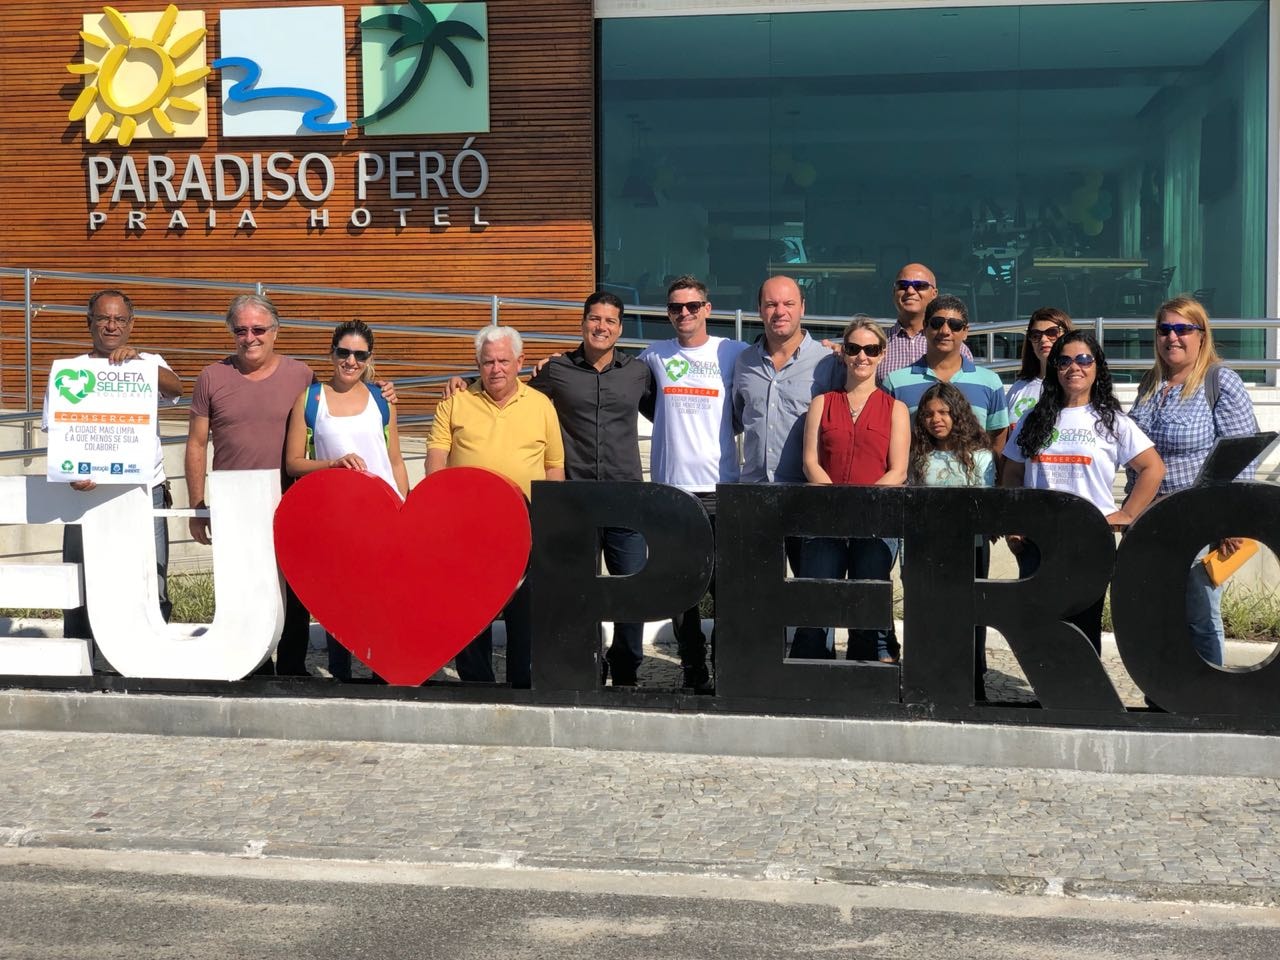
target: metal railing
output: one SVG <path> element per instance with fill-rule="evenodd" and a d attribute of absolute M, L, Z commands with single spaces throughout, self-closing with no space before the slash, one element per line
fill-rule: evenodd
<path fill-rule="evenodd" d="M 21 311 L 24 370 L 22 396 L 26 411 L 0 415 L 0 424 L 21 422 L 24 427 L 24 449 L 0 451 L 0 459 L 27 458 L 44 454 L 44 447 L 33 447 L 33 422 L 42 415 L 35 408 L 32 344 L 42 343 L 83 350 L 84 342 L 35 338 L 32 324 L 39 315 L 84 316 L 84 305 L 40 301 L 35 297 L 40 280 L 79 282 L 114 288 L 151 287 L 224 292 L 229 297 L 246 293 L 278 297 L 297 296 L 353 300 L 374 300 L 487 308 L 488 322 L 501 323 L 503 309 L 580 312 L 581 302 L 487 294 L 432 293 L 364 288 L 232 281 L 7 267 L 0 267 L 0 282 L 7 278 L 22 281 L 22 300 L 0 298 L 0 313 Z M 985 345 L 985 357 L 980 362 L 999 373 L 1018 369 L 1019 359 L 995 357 L 998 339 L 1023 335 L 1026 319 L 971 324 L 969 341 Z M 470 340 L 476 329 L 465 327 L 393 323 L 369 323 L 373 332 L 403 336 Z M 1076 319 L 1077 327 L 1089 327 L 1105 347 L 1107 332 L 1151 329 L 1151 318 L 1100 318 Z M 224 314 L 136 308 L 138 318 L 181 323 L 224 325 Z M 713 310 L 708 321 L 722 329 L 731 327 L 735 337 L 741 340 L 758 321 L 753 313 L 741 310 Z M 470 368 L 468 364 L 446 373 L 394 378 L 398 390 L 409 393 L 437 385 Z M 836 338 L 849 319 L 844 315 L 806 315 L 804 324 L 820 337 Z M 1214 318 L 1214 329 L 1280 330 L 1280 319 Z M 577 345 L 579 335 L 520 331 L 525 342 L 562 346 Z M 667 323 L 665 305 L 626 305 L 626 316 Z M 1234 369 L 1280 371 L 1280 358 L 1227 359 Z M 281 318 L 281 327 L 331 331 L 332 321 Z M 1109 366 L 1122 370 L 1142 370 L 1150 366 L 1150 359 L 1109 358 Z M 224 352 L 166 346 L 166 354 L 208 357 L 211 361 Z M 624 337 L 617 342 L 623 347 L 642 348 L 652 342 L 650 337 Z M 430 422 L 430 414 L 402 417 L 404 425 Z M 383 367 L 415 362 L 380 359 Z M 164 437 L 165 444 L 183 442 L 182 436 Z M 892 318 L 874 318 L 887 326 L 895 322 Z M 0 342 L 14 342 L 19 338 L 6 334 Z"/>

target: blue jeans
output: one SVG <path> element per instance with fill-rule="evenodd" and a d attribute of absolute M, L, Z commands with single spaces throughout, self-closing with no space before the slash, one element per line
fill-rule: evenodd
<path fill-rule="evenodd" d="M 167 623 L 170 619 L 172 608 L 167 589 L 167 569 L 169 554 L 166 517 L 156 517 L 153 521 L 153 527 L 157 567 L 157 579 L 159 606 L 162 619 Z M 63 611 L 64 625 L 64 636 L 82 639 L 93 639 L 86 606 Z M 63 550 L 63 563 L 83 563 L 83 540 L 80 524 L 64 525 Z M 165 509 L 165 484 L 158 484 L 151 489 L 153 509 Z"/>
<path fill-rule="evenodd" d="M 624 576 L 639 572 L 645 565 L 647 558 L 647 547 L 644 539 L 638 532 L 622 528 L 605 528 L 599 532 L 606 570 L 613 576 Z M 606 654 L 615 682 L 634 681 L 643 657 L 643 623 L 615 623 L 612 641 Z"/>
<path fill-rule="evenodd" d="M 867 538 L 807 538 L 801 543 L 799 576 L 816 579 L 889 580 L 900 542 L 895 539 Z M 892 626 L 887 629 L 849 629 L 848 660 L 881 660 L 900 656 L 900 647 L 894 630 Z M 820 627 L 802 626 L 796 629 L 789 656 L 793 658 L 816 659 L 834 659 L 834 649 L 828 645 L 826 629 Z"/>
<path fill-rule="evenodd" d="M 1223 666 L 1225 641 L 1221 612 L 1222 587 L 1213 586 L 1198 556 L 1192 563 L 1188 577 L 1186 597 L 1186 613 L 1189 631 L 1194 649 L 1208 664 Z"/>

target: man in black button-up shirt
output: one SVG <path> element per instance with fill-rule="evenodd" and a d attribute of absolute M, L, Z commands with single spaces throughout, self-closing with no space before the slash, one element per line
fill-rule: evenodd
<path fill-rule="evenodd" d="M 582 324 L 583 342 L 571 352 L 550 359 L 531 380 L 529 385 L 550 397 L 556 410 L 564 439 L 566 480 L 642 481 L 636 416 L 640 411 L 652 420 L 656 386 L 648 366 L 614 350 L 621 332 L 623 304 L 619 298 L 609 292 L 596 292 L 586 299 Z M 643 623 L 616 624 L 614 638 L 607 655 L 615 686 L 634 685 L 643 649 Z M 602 530 L 602 547 L 606 568 L 611 575 L 628 575 L 639 571 L 647 560 L 644 540 L 637 532 L 618 528 Z"/>

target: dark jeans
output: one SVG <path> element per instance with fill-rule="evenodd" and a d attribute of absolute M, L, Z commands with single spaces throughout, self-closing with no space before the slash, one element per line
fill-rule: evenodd
<path fill-rule="evenodd" d="M 877 538 L 804 538 L 800 550 L 800 570 L 796 572 L 805 578 L 826 579 L 889 580 L 896 552 L 896 542 Z M 899 657 L 900 649 L 894 628 L 884 629 L 849 629 L 847 660 L 874 660 Z M 834 650 L 828 647 L 826 628 L 800 625 L 796 630 L 789 657 L 808 659 L 835 659 Z"/>
<path fill-rule="evenodd" d="M 505 622 L 507 642 L 507 681 L 515 688 L 528 689 L 531 685 L 531 610 L 529 588 L 526 578 L 502 612 L 501 618 Z M 456 656 L 455 663 L 460 679 L 466 681 L 495 682 L 492 660 L 492 628 L 487 627 Z"/>
<path fill-rule="evenodd" d="M 605 528 L 599 533 L 606 569 L 610 575 L 623 576 L 636 573 L 644 567 L 647 559 L 647 549 L 644 539 L 638 532 L 622 528 Z M 612 641 L 606 655 L 615 683 L 634 681 L 643 657 L 643 623 L 615 623 Z"/>
<path fill-rule="evenodd" d="M 673 617 L 672 622 L 682 669 L 697 671 L 706 669 L 707 655 L 706 638 L 702 631 L 699 603 Z M 714 537 L 716 522 L 716 495 L 712 493 L 697 493 L 708 515 Z M 707 589 L 714 601 L 715 595 L 715 570 Z M 711 663 L 715 663 L 715 634 L 713 626 L 711 641 Z"/>
<path fill-rule="evenodd" d="M 1085 635 L 1097 653 L 1101 656 L 1101 626 L 1105 597 L 1105 592 L 1094 604 L 1079 613 L 1065 619 L 1079 628 Z M 1020 578 L 1026 578 L 1038 570 L 1041 563 L 1041 552 L 1036 544 L 1024 540 L 1022 550 L 1016 556 Z"/>
<path fill-rule="evenodd" d="M 285 619 L 281 637 L 277 646 L 275 668 L 275 674 L 279 676 L 304 676 L 308 674 L 306 663 L 310 634 L 310 613 L 286 582 L 284 598 Z"/>
<path fill-rule="evenodd" d="M 157 569 L 157 581 L 160 613 L 165 623 L 169 622 L 172 610 L 167 588 L 167 569 L 169 550 L 166 517 L 156 517 L 153 522 Z M 81 639 L 94 639 L 85 605 L 76 608 L 63 611 L 63 636 Z M 64 526 L 62 559 L 64 563 L 82 563 L 84 558 L 82 530 L 79 524 Z M 154 509 L 166 508 L 164 484 L 157 484 L 151 491 Z"/>

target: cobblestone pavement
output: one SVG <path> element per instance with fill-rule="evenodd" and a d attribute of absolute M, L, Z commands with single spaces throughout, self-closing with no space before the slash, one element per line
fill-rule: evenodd
<path fill-rule="evenodd" d="M 0 844 L 198 851 L 223 854 L 551 866 L 971 886 L 1035 892 L 1272 904 L 1280 865 L 1280 788 L 1274 779 L 1131 776 L 1050 771 L 588 751 L 15 732 L 0 734 Z"/>

